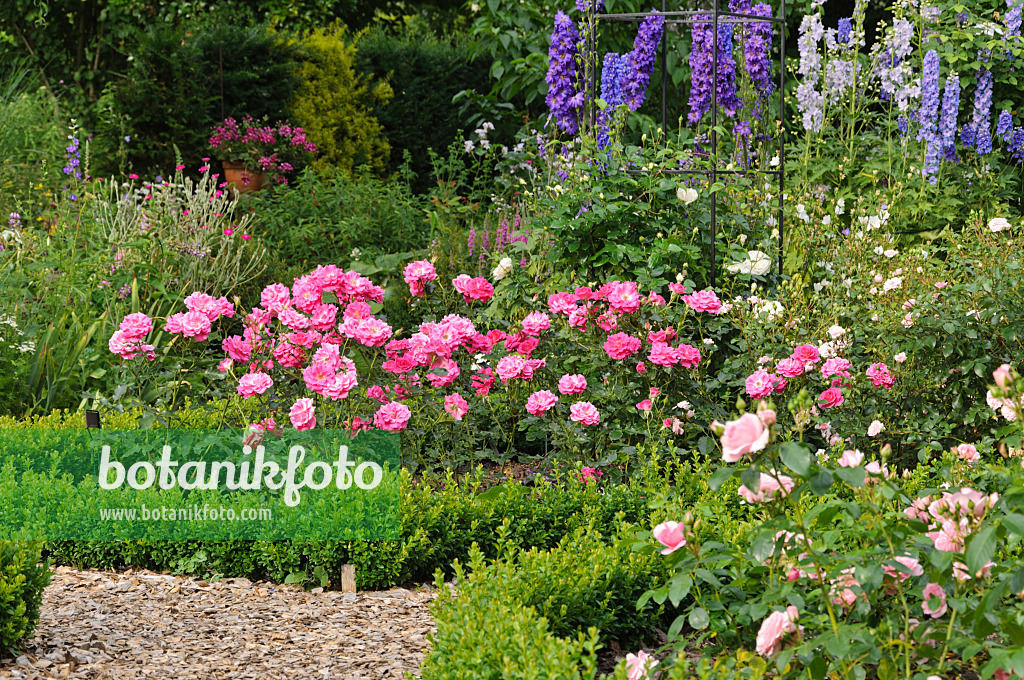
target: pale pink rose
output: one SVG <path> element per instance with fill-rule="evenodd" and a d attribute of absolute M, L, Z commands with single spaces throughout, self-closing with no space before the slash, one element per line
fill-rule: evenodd
<path fill-rule="evenodd" d="M 856 589 L 861 589 L 861 585 L 854 575 L 854 567 L 842 570 L 837 578 L 831 580 L 830 600 L 835 604 L 847 608 L 852 607 L 860 596 L 866 599 L 866 595 L 861 591 L 859 595 Z"/>
<path fill-rule="evenodd" d="M 585 377 L 580 374 L 565 374 L 559 379 L 558 386 L 559 392 L 566 395 L 573 394 L 581 394 L 587 387 L 587 382 Z"/>
<path fill-rule="evenodd" d="M 595 425 L 599 423 L 600 419 L 600 415 L 594 404 L 584 401 L 575 403 L 570 408 L 570 416 L 571 420 L 581 423 L 586 426 Z"/>
<path fill-rule="evenodd" d="M 756 649 L 759 654 L 767 658 L 773 657 L 781 651 L 783 639 L 789 634 L 798 633 L 796 622 L 798 618 L 798 611 L 795 606 L 790 605 L 785 611 L 774 611 L 763 621 L 756 638 Z"/>
<path fill-rule="evenodd" d="M 523 319 L 522 324 L 523 332 L 529 335 L 538 336 L 541 332 L 550 328 L 550 320 L 547 314 L 540 312 L 532 312 Z"/>
<path fill-rule="evenodd" d="M 651 399 L 646 399 L 636 404 L 636 408 L 641 411 L 645 412 L 649 412 L 652 408 L 653 405 Z"/>
<path fill-rule="evenodd" d="M 823 365 L 821 369 L 821 373 L 824 378 L 828 378 L 836 375 L 846 377 L 850 377 L 849 370 L 852 366 L 851 361 L 838 357 L 834 357 L 827 360 Z"/>
<path fill-rule="evenodd" d="M 543 417 L 548 410 L 553 407 L 558 400 L 557 396 L 548 390 L 542 390 L 533 393 L 527 400 L 526 407 L 527 412 L 536 417 Z"/>
<path fill-rule="evenodd" d="M 651 669 L 659 663 L 659 662 L 642 650 L 635 655 L 631 653 L 627 654 L 626 659 L 627 680 L 646 680 Z"/>
<path fill-rule="evenodd" d="M 503 383 L 511 379 L 525 377 L 527 366 L 526 360 L 517 355 L 509 355 L 500 359 L 496 367 L 496 372 Z"/>
<path fill-rule="evenodd" d="M 460 394 L 456 393 L 451 395 L 446 396 L 444 400 L 444 407 L 446 411 L 454 420 L 461 421 L 468 411 L 468 403 Z"/>
<path fill-rule="evenodd" d="M 961 443 L 956 450 L 959 456 L 964 460 L 972 464 L 976 462 L 980 459 L 979 453 L 973 444 L 965 443 Z"/>
<path fill-rule="evenodd" d="M 306 430 L 313 429 L 316 425 L 315 410 L 314 401 L 310 398 L 300 398 L 295 401 L 289 412 L 289 417 L 292 424 L 297 430 Z"/>
<path fill-rule="evenodd" d="M 143 340 L 153 328 L 152 319 L 143 313 L 135 313 L 127 316 L 121 321 L 119 328 L 124 334 L 126 339 L 132 341 Z"/>
<path fill-rule="evenodd" d="M 728 421 L 724 426 L 724 430 L 721 436 L 721 442 L 723 449 L 723 460 L 727 463 L 734 463 L 739 461 L 745 454 L 760 451 L 767 446 L 771 432 L 756 415 L 748 413 L 741 416 L 738 420 Z"/>
<path fill-rule="evenodd" d="M 907 357 L 906 353 L 904 352 L 900 352 L 894 356 L 894 360 L 898 363 L 902 363 L 906 361 Z"/>
<path fill-rule="evenodd" d="M 790 477 L 783 475 L 760 473 L 759 488 L 755 490 L 751 490 L 744 485 L 739 486 L 738 494 L 742 497 L 749 503 L 761 503 L 772 499 L 776 491 L 782 490 L 787 494 L 794 488 L 795 484 Z"/>
<path fill-rule="evenodd" d="M 883 564 L 883 571 L 886 579 L 900 583 L 912 577 L 918 577 L 923 575 L 924 571 L 918 559 L 906 556 L 896 556 L 891 559 L 903 566 L 903 570 L 891 564 Z"/>
<path fill-rule="evenodd" d="M 870 437 L 874 437 L 881 433 L 881 432 L 885 430 L 884 424 L 877 420 L 873 420 L 869 426 L 867 430 L 867 435 Z"/>
<path fill-rule="evenodd" d="M 845 450 L 837 462 L 840 467 L 858 467 L 863 461 L 863 453 L 858 450 Z"/>
<path fill-rule="evenodd" d="M 411 410 L 406 406 L 398 402 L 391 402 L 380 407 L 374 415 L 374 425 L 379 429 L 390 431 L 399 431 L 405 429 L 411 417 Z"/>
<path fill-rule="evenodd" d="M 226 356 L 218 365 L 218 372 L 226 372 L 232 368 L 234 361 L 230 358 Z"/>
<path fill-rule="evenodd" d="M 922 606 L 924 613 L 934 618 L 938 618 L 944 615 L 947 610 L 947 596 L 945 591 L 939 584 L 933 583 L 928 583 L 923 590 L 923 595 L 924 599 Z"/>
<path fill-rule="evenodd" d="M 998 387 L 1005 389 L 1012 369 L 1009 364 L 1003 364 L 995 370 L 993 374 L 993 377 Z"/>
<path fill-rule="evenodd" d="M 673 521 L 666 521 L 656 526 L 653 530 L 653 537 L 665 547 L 661 552 L 662 555 L 668 555 L 687 544 L 686 537 L 686 528 L 684 524 Z"/>
<path fill-rule="evenodd" d="M 831 408 L 841 406 L 845 400 L 839 387 L 832 387 L 822 392 L 818 399 L 819 405 L 823 408 Z"/>
<path fill-rule="evenodd" d="M 759 402 L 757 408 L 757 415 L 766 426 L 770 426 L 775 424 L 777 420 L 777 413 L 772 409 L 768 408 L 764 402 Z"/>
<path fill-rule="evenodd" d="M 248 373 L 240 378 L 237 388 L 238 394 L 246 399 L 257 394 L 262 394 L 274 384 L 272 379 L 267 375 L 263 373 Z"/>

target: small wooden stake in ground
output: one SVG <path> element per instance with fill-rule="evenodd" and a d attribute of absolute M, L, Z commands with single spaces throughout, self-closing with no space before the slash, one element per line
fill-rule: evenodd
<path fill-rule="evenodd" d="M 341 589 L 343 593 L 357 593 L 355 575 L 355 565 L 347 564 L 342 566 L 341 571 Z"/>

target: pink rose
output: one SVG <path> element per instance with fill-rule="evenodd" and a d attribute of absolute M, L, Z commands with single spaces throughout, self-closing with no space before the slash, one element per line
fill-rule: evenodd
<path fill-rule="evenodd" d="M 773 657 L 781 651 L 783 639 L 790 634 L 798 633 L 796 622 L 798 618 L 798 611 L 795 606 L 789 605 L 785 611 L 774 611 L 763 621 L 756 638 L 756 651 L 762 656 L 769 658 Z"/>
<path fill-rule="evenodd" d="M 824 408 L 831 408 L 841 406 L 845 400 L 839 387 L 832 387 L 822 392 L 818 399 L 818 403 Z"/>
<path fill-rule="evenodd" d="M 276 283 L 268 286 L 261 292 L 261 306 L 270 313 L 271 316 L 276 316 L 291 304 L 291 292 L 288 287 L 280 283 Z"/>
<path fill-rule="evenodd" d="M 543 417 L 548 410 L 555 405 L 558 400 L 558 396 L 547 390 L 542 390 L 532 393 L 527 401 L 526 406 L 527 412 L 536 417 Z"/>
<path fill-rule="evenodd" d="M 537 336 L 543 331 L 550 328 L 550 320 L 547 314 L 540 312 L 532 312 L 523 319 L 522 324 L 523 332 L 528 335 Z"/>
<path fill-rule="evenodd" d="M 938 618 L 944 615 L 947 610 L 947 596 L 945 591 L 939 584 L 933 583 L 928 583 L 923 590 L 923 595 L 924 599 L 922 606 L 924 613 L 934 618 Z"/>
<path fill-rule="evenodd" d="M 509 355 L 500 359 L 496 367 L 496 373 L 503 383 L 514 378 L 520 378 L 529 379 L 526 375 L 527 371 L 527 365 L 526 360 L 519 356 L 515 355 Z"/>
<path fill-rule="evenodd" d="M 686 537 L 686 528 L 684 524 L 673 521 L 667 521 L 656 526 L 653 530 L 653 537 L 665 547 L 661 552 L 662 555 L 668 555 L 687 544 Z"/>
<path fill-rule="evenodd" d="M 696 292 L 691 295 L 686 295 L 681 298 L 691 309 L 697 312 L 705 312 L 713 314 L 717 314 L 720 310 L 722 305 L 719 299 L 713 290 L 709 289 Z"/>
<path fill-rule="evenodd" d="M 773 380 L 773 376 L 763 369 L 758 369 L 745 380 L 746 393 L 756 399 L 762 399 L 772 394 L 775 389 L 775 380 Z"/>
<path fill-rule="evenodd" d="M 153 328 L 152 320 L 145 313 L 135 313 L 127 316 L 121 321 L 119 328 L 124 334 L 126 340 L 133 341 L 143 340 Z"/>
<path fill-rule="evenodd" d="M 840 467 L 855 467 L 860 466 L 864 458 L 863 453 L 858 450 L 845 450 L 837 462 Z"/>
<path fill-rule="evenodd" d="M 874 437 L 881 433 L 885 429 L 884 424 L 877 420 L 873 420 L 870 424 L 867 430 L 867 435 L 870 437 Z"/>
<path fill-rule="evenodd" d="M 460 394 L 456 393 L 451 395 L 446 396 L 444 400 L 444 407 L 447 413 L 455 420 L 460 421 L 468 411 L 468 403 Z"/>
<path fill-rule="evenodd" d="M 636 408 L 641 411 L 645 412 L 649 412 L 652 408 L 653 404 L 650 399 L 646 399 L 636 404 Z"/>
<path fill-rule="evenodd" d="M 642 650 L 635 655 L 631 653 L 627 654 L 626 659 L 627 680 L 646 680 L 651 669 L 659 663 L 659 662 Z"/>
<path fill-rule="evenodd" d="M 558 386 L 559 392 L 566 395 L 573 394 L 581 394 L 587 387 L 587 382 L 585 377 L 580 374 L 565 374 L 559 379 Z"/>
<path fill-rule="evenodd" d="M 972 444 L 967 443 L 963 443 L 957 446 L 956 451 L 961 458 L 967 462 L 972 464 L 978 461 L 980 457 L 976 447 Z"/>
<path fill-rule="evenodd" d="M 289 417 L 292 424 L 297 430 L 308 430 L 316 427 L 315 408 L 312 398 L 300 398 L 295 401 L 289 412 Z"/>
<path fill-rule="evenodd" d="M 851 362 L 845 359 L 837 357 L 834 357 L 827 360 L 823 365 L 821 369 L 821 373 L 824 378 L 828 378 L 835 375 L 846 377 L 850 377 L 849 370 L 852 366 Z"/>
<path fill-rule="evenodd" d="M 575 422 L 579 422 L 586 426 L 595 425 L 599 423 L 600 419 L 600 414 L 594 405 L 586 401 L 574 403 L 570 408 L 570 418 Z"/>
<path fill-rule="evenodd" d="M 874 363 L 866 370 L 866 376 L 871 380 L 874 387 L 879 388 L 891 389 L 894 384 L 894 380 L 886 364 L 882 363 Z"/>
<path fill-rule="evenodd" d="M 738 494 L 749 503 L 761 503 L 772 499 L 776 491 L 783 490 L 786 494 L 793 489 L 795 485 L 794 481 L 789 477 L 784 475 L 760 473 L 758 490 L 750 490 L 744 485 L 739 486 Z"/>
<path fill-rule="evenodd" d="M 614 312 L 621 313 L 633 313 L 639 310 L 641 301 L 636 282 L 621 282 L 615 281 L 608 285 L 607 299 L 610 307 Z"/>
<path fill-rule="evenodd" d="M 406 406 L 398 402 L 391 402 L 380 407 L 374 416 L 374 424 L 377 428 L 388 431 L 399 431 L 405 429 L 411 417 L 411 410 Z"/>
<path fill-rule="evenodd" d="M 723 460 L 727 463 L 734 463 L 739 461 L 744 454 L 756 452 L 765 448 L 769 442 L 770 431 L 756 415 L 750 413 L 746 413 L 736 420 L 727 422 L 724 427 L 724 431 L 721 436 L 721 442 L 723 449 Z"/>
<path fill-rule="evenodd" d="M 776 372 L 780 375 L 786 378 L 795 378 L 801 376 L 804 372 L 806 363 L 795 358 L 791 357 L 779 361 L 776 367 Z"/>
<path fill-rule="evenodd" d="M 668 367 L 673 365 L 679 362 L 678 350 L 663 342 L 656 341 L 652 344 L 652 348 L 648 356 L 648 360 L 657 365 Z"/>
<path fill-rule="evenodd" d="M 249 373 L 242 376 L 237 387 L 238 394 L 246 399 L 257 394 L 262 394 L 274 384 L 272 379 L 267 375 L 263 373 Z"/>
<path fill-rule="evenodd" d="M 646 367 L 644 362 L 638 362 L 636 369 L 637 373 L 643 373 L 646 371 Z"/>
<path fill-rule="evenodd" d="M 1012 369 L 1009 364 L 1003 364 L 995 370 L 993 374 L 993 377 L 997 385 L 1001 388 L 1005 389 Z"/>
<path fill-rule="evenodd" d="M 201 312 L 196 312 L 190 311 L 183 314 L 180 318 L 180 322 L 181 332 L 184 337 L 192 338 L 197 342 L 202 342 L 207 339 L 211 330 L 211 324 L 209 318 Z"/>
<path fill-rule="evenodd" d="M 923 575 L 924 571 L 918 559 L 905 556 L 897 556 L 891 559 L 903 567 L 902 569 L 891 564 L 883 564 L 883 571 L 886 579 L 897 583 L 901 583 L 913 576 L 915 577 Z M 890 592 L 894 592 L 893 588 Z"/>
<path fill-rule="evenodd" d="M 700 362 L 701 358 L 700 352 L 697 348 L 687 344 L 681 344 L 676 348 L 676 352 L 680 365 L 686 368 L 693 368 Z"/>
<path fill-rule="evenodd" d="M 609 357 L 616 360 L 621 360 L 625 359 L 640 349 L 642 343 L 639 339 L 624 333 L 616 333 L 608 337 L 603 346 Z"/>
<path fill-rule="evenodd" d="M 568 314 L 576 309 L 577 296 L 571 293 L 567 293 L 563 292 L 550 295 L 548 299 L 548 306 L 551 312 L 557 314 Z"/>
<path fill-rule="evenodd" d="M 792 353 L 791 358 L 795 359 L 805 364 L 812 363 L 816 363 L 820 358 L 818 347 L 804 344 L 796 347 Z"/>

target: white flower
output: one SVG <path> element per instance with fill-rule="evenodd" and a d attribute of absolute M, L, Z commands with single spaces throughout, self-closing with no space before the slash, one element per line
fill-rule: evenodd
<path fill-rule="evenodd" d="M 821 358 L 826 359 L 835 356 L 835 351 L 832 343 L 826 342 L 818 347 Z"/>
<path fill-rule="evenodd" d="M 685 277 L 683 273 L 680 272 L 676 274 L 676 282 L 681 284 L 685 281 Z"/>
<path fill-rule="evenodd" d="M 748 252 L 748 257 L 751 263 L 751 268 L 750 273 L 758 276 L 762 276 L 768 273 L 771 268 L 771 258 L 765 253 L 761 251 L 753 250 Z"/>
<path fill-rule="evenodd" d="M 845 211 L 845 198 L 840 198 L 837 203 L 835 207 L 835 215 L 838 216 L 843 215 Z"/>
<path fill-rule="evenodd" d="M 770 161 L 769 165 L 772 167 L 778 167 L 780 164 L 780 158 L 778 155 L 774 155 Z"/>
<path fill-rule="evenodd" d="M 890 259 L 894 257 L 898 254 L 898 251 L 897 251 L 893 249 L 889 249 L 884 251 L 883 255 L 888 258 Z"/>
<path fill-rule="evenodd" d="M 883 252 L 883 247 L 879 246 L 873 250 L 874 253 L 878 255 L 882 255 L 884 251 Z"/>
<path fill-rule="evenodd" d="M 988 223 L 989 230 L 993 233 L 997 233 L 1011 227 L 1010 223 L 1005 218 L 997 217 L 991 219 Z"/>
<path fill-rule="evenodd" d="M 887 292 L 888 291 L 900 288 L 902 284 L 902 281 L 901 277 L 892 277 L 884 282 L 883 287 L 883 291 Z"/>
<path fill-rule="evenodd" d="M 493 270 L 492 275 L 495 281 L 499 281 L 506 277 L 511 272 L 513 264 L 511 258 L 506 257 L 501 259 L 497 267 Z"/>
<path fill-rule="evenodd" d="M 826 214 L 823 218 L 821 223 L 825 226 L 826 226 L 830 225 L 831 221 L 831 216 Z"/>
<path fill-rule="evenodd" d="M 484 138 L 485 139 L 481 139 L 480 144 L 481 148 L 488 149 L 490 146 L 490 141 Z"/>
<path fill-rule="evenodd" d="M 465 150 L 468 153 L 474 151 L 475 147 L 473 141 L 469 140 L 465 140 L 464 144 Z"/>
<path fill-rule="evenodd" d="M 699 195 L 697 191 L 691 187 L 679 187 L 676 192 L 677 198 L 685 204 L 688 205 L 697 200 Z"/>
<path fill-rule="evenodd" d="M 770 237 L 772 239 L 778 239 L 780 234 L 778 228 L 773 228 Z M 769 225 L 773 227 L 773 224 L 771 220 L 769 220 Z"/>
<path fill-rule="evenodd" d="M 737 262 L 727 266 L 727 270 L 733 273 L 751 274 L 751 263 L 748 259 L 741 262 Z"/>
<path fill-rule="evenodd" d="M 747 239 L 747 235 L 745 234 L 740 234 L 738 238 L 739 242 L 741 246 L 745 245 Z"/>
<path fill-rule="evenodd" d="M 834 340 L 838 338 L 846 332 L 842 327 L 837 325 L 833 325 L 827 330 L 827 334 Z"/>
<path fill-rule="evenodd" d="M 810 220 L 809 216 L 806 211 L 804 204 L 799 204 L 796 206 L 797 216 L 798 218 L 805 222 L 809 222 Z"/>

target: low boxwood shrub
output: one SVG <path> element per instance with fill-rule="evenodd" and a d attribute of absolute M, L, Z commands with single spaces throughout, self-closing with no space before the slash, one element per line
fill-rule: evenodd
<path fill-rule="evenodd" d="M 21 641 L 32 634 L 38 621 L 43 589 L 50 581 L 51 576 L 48 564 L 41 560 L 41 542 L 1 541 L 0 546 L 0 653 L 12 653 Z"/>

